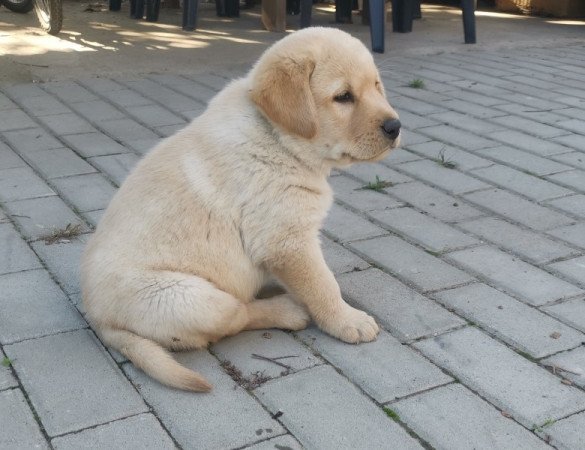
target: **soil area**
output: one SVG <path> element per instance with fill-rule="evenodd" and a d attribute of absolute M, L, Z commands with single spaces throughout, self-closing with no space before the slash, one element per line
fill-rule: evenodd
<path fill-rule="evenodd" d="M 121 12 L 110 12 L 106 1 L 91 2 L 76 0 L 64 0 L 64 22 L 62 32 L 57 37 L 46 35 L 40 30 L 34 12 L 19 15 L 0 6 L 0 84 L 49 81 L 97 76 L 123 76 L 134 77 L 150 73 L 195 73 L 212 69 L 226 69 L 251 65 L 268 45 L 282 37 L 282 33 L 267 32 L 263 27 L 260 18 L 260 6 L 242 10 L 239 18 L 216 17 L 214 4 L 200 2 L 198 28 L 194 33 L 181 30 L 182 13 L 180 9 L 162 8 L 158 23 L 129 18 L 129 1 L 123 1 Z M 477 11 L 478 45 L 464 45 L 461 17 L 459 9 L 424 4 L 422 19 L 414 22 L 412 34 L 391 33 L 391 21 L 387 23 L 386 38 L 386 54 L 376 57 L 381 60 L 388 56 L 412 52 L 420 54 L 434 54 L 445 51 L 472 51 L 479 47 L 544 46 L 562 41 L 573 42 L 585 38 L 585 22 L 545 19 L 496 13 L 492 11 Z M 334 18 L 334 10 L 329 4 L 316 4 L 313 9 L 313 25 L 331 26 Z M 356 13 L 352 24 L 336 25 L 363 40 L 369 47 L 369 27 L 361 24 L 361 17 Z M 298 29 L 299 16 L 287 16 L 290 31 Z M 543 33 L 543 21 L 550 30 L 555 33 Z"/>

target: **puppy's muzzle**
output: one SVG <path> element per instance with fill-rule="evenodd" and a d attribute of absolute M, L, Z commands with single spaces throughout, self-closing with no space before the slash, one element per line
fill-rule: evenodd
<path fill-rule="evenodd" d="M 400 132 L 401 124 L 398 119 L 388 119 L 383 122 L 381 127 L 384 134 L 388 139 L 395 140 L 399 136 Z"/>

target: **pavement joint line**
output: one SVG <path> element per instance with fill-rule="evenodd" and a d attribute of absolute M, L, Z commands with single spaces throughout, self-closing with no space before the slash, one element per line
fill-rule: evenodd
<path fill-rule="evenodd" d="M 161 138 L 165 138 L 165 136 L 159 131 L 145 123 L 133 114 L 132 112 L 125 108 L 112 102 L 100 92 L 83 85 L 76 83 L 79 86 L 90 92 L 101 100 L 108 103 L 112 107 L 117 109 L 125 115 L 132 118 L 136 122 L 156 134 Z M 113 139 L 115 139 L 100 125 L 99 121 L 93 121 L 79 111 L 75 112 L 82 117 L 104 134 Z M 125 148 L 129 148 L 127 144 L 122 144 Z M 131 91 L 143 96 L 143 95 L 133 90 Z M 142 156 L 137 152 L 133 152 L 140 156 Z M 131 147 L 130 150 L 134 150 Z"/>

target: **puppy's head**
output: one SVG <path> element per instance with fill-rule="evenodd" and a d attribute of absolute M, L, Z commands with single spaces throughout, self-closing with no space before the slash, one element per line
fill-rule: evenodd
<path fill-rule="evenodd" d="M 380 77 L 370 53 L 360 41 L 337 29 L 325 28 L 309 28 L 294 33 L 275 44 L 265 52 L 251 73 L 252 84 L 251 97 L 263 114 L 281 131 L 306 141 L 306 147 L 335 166 L 361 161 L 374 161 L 382 158 L 393 148 L 398 146 L 400 138 L 400 124 L 397 114 L 388 103 Z"/>

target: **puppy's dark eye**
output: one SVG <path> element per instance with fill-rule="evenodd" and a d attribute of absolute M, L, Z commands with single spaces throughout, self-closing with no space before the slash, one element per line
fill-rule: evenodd
<path fill-rule="evenodd" d="M 354 98 L 350 91 L 346 91 L 334 97 L 335 102 L 343 103 L 354 102 Z"/>

